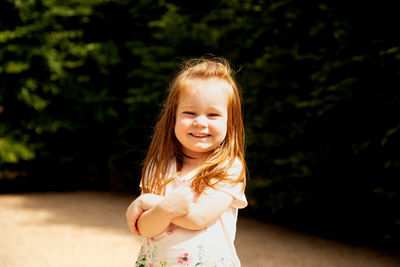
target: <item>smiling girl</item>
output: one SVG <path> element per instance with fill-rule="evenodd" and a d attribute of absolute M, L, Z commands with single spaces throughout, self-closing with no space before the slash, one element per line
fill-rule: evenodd
<path fill-rule="evenodd" d="M 188 61 L 168 88 L 168 93 L 160 119 L 156 125 L 153 138 L 143 167 L 141 183 L 142 193 L 129 207 L 126 215 L 131 231 L 145 237 L 135 266 L 241 266 L 234 245 L 238 209 L 247 206 L 244 190 L 246 181 L 246 165 L 244 159 L 244 131 L 239 93 L 237 85 L 232 76 L 231 70 L 226 60 L 218 58 L 206 59 L 202 58 Z"/>

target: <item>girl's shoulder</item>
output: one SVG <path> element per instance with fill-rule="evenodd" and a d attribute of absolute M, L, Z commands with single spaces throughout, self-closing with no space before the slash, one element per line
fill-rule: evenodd
<path fill-rule="evenodd" d="M 244 167 L 242 161 L 238 158 L 233 159 L 235 160 L 227 160 L 223 162 L 221 168 L 222 174 L 219 178 L 215 178 L 211 179 L 211 184 L 215 185 L 216 186 L 228 186 L 230 187 L 236 184 L 243 184 L 245 177 Z"/>
<path fill-rule="evenodd" d="M 236 178 L 242 173 L 244 167 L 243 164 L 239 158 L 235 158 L 235 159 L 229 166 L 229 161 L 228 161 L 225 163 L 226 167 L 226 172 L 229 177 Z"/>
<path fill-rule="evenodd" d="M 169 179 L 175 176 L 177 171 L 176 161 L 175 159 L 171 159 L 168 163 L 166 170 L 162 173 L 160 175 L 157 179 Z M 154 179 L 154 173 L 155 173 L 158 166 L 156 164 L 144 170 L 143 175 L 142 174 L 140 185 L 142 184 L 142 180 L 148 181 Z"/>

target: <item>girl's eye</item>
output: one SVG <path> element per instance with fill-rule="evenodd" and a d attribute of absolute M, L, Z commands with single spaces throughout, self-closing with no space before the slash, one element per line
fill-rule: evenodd
<path fill-rule="evenodd" d="M 184 111 L 183 114 L 190 115 L 195 115 L 195 113 L 193 112 L 188 111 Z"/>
<path fill-rule="evenodd" d="M 216 113 L 211 113 L 209 114 L 208 115 L 208 116 L 213 117 L 217 117 L 220 115 Z"/>

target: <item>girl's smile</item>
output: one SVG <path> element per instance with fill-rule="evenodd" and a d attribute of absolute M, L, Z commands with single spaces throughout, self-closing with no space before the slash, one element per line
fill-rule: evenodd
<path fill-rule="evenodd" d="M 218 145 L 222 143 L 226 136 L 227 128 L 227 120 L 228 114 L 227 110 L 228 96 L 227 91 L 229 86 L 225 81 L 217 79 L 192 79 L 187 82 L 182 95 L 180 96 L 176 115 L 175 134 L 182 146 L 183 153 L 188 156 L 195 158 L 205 159 Z"/>
<path fill-rule="evenodd" d="M 208 137 L 211 137 L 211 135 L 207 134 L 190 133 L 191 136 L 195 138 L 201 139 L 205 141 L 206 141 L 207 136 Z"/>

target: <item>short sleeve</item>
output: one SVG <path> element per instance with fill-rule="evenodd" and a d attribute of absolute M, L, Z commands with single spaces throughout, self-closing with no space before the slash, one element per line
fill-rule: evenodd
<path fill-rule="evenodd" d="M 244 208 L 248 205 L 244 192 L 242 192 L 243 183 L 237 183 L 233 184 L 224 182 L 216 186 L 216 190 L 219 191 L 225 192 L 229 194 L 233 197 L 233 200 L 231 206 L 235 208 Z"/>
<path fill-rule="evenodd" d="M 243 184 L 242 182 L 238 183 L 232 183 L 224 181 L 225 182 L 218 182 L 215 186 L 215 190 L 225 192 L 229 194 L 233 197 L 233 201 L 232 202 L 231 207 L 238 208 L 244 208 L 248 205 L 246 197 L 244 192 L 243 191 Z M 229 168 L 227 173 L 230 179 L 237 179 L 241 173 L 243 168 L 242 164 L 239 160 L 235 160 L 234 164 Z"/>

